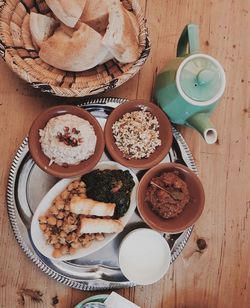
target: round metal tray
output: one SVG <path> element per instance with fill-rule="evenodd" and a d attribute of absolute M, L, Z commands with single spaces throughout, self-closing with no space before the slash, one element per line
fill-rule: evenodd
<path fill-rule="evenodd" d="M 30 226 L 33 214 L 37 206 L 43 197 L 47 192 L 59 179 L 53 177 L 40 170 L 31 158 L 28 147 L 28 139 L 27 137 L 17 151 L 10 170 L 7 189 L 7 205 L 10 222 L 17 241 L 28 257 L 45 273 L 52 278 L 71 287 L 83 290 L 96 290 L 118 288 L 131 287 L 135 285 L 126 279 L 121 272 L 118 263 L 118 250 L 120 242 L 127 233 L 136 228 L 146 226 L 136 211 L 122 233 L 117 236 L 113 241 L 100 250 L 86 257 L 66 262 L 50 260 L 39 253 L 32 242 L 30 234 Z M 166 162 L 178 162 L 186 165 L 197 174 L 197 170 L 191 153 L 181 134 L 173 127 L 173 143 L 170 151 L 163 161 Z M 107 117 L 113 109 L 120 104 L 127 101 L 126 99 L 114 98 L 99 98 L 89 100 L 79 105 L 93 114 L 103 126 Z M 163 234 L 171 247 L 172 263 L 176 259 L 186 245 L 192 231 L 192 226 L 183 232 L 178 234 Z M 102 160 L 111 159 L 107 151 L 102 155 Z M 137 170 L 133 170 L 137 175 L 139 180 L 144 171 Z"/>

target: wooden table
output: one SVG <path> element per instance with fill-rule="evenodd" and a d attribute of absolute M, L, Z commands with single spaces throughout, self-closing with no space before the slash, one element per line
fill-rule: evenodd
<path fill-rule="evenodd" d="M 206 203 L 204 213 L 196 225 L 193 233 L 181 256 L 174 262 L 164 279 L 151 286 L 119 290 L 119 293 L 142 307 L 149 308 L 184 307 L 249 307 L 250 293 L 249 245 L 250 233 L 250 148 L 249 144 L 250 128 L 250 42 L 249 38 L 250 0 L 141 0 L 151 32 L 152 50 L 146 64 L 138 75 L 121 87 L 105 94 L 109 96 L 150 99 L 156 74 L 163 68 L 167 60 L 175 57 L 177 40 L 184 26 L 191 21 L 200 25 L 201 47 L 204 52 L 210 54 L 219 60 L 225 68 L 227 79 L 227 86 L 225 95 L 213 118 L 219 133 L 219 141 L 214 145 L 207 145 L 195 131 L 186 128 L 181 129 L 196 161 L 206 193 Z M 25 255 L 16 242 L 8 219 L 5 196 L 8 173 L 15 152 L 26 135 L 33 120 L 41 111 L 55 104 L 68 102 L 73 103 L 79 100 L 57 98 L 42 94 L 18 78 L 1 59 L 0 64 L 0 86 L 1 178 L 0 198 L 1 202 L 0 229 L 0 274 L 0 307 L 52 307 L 52 302 L 57 307 L 71 307 L 86 297 L 103 292 L 83 292 L 69 288 L 49 278 L 38 269 Z M 204 239 L 207 245 L 205 249 L 197 245 L 197 239 Z M 38 295 L 38 301 L 34 301 L 34 295 Z"/>

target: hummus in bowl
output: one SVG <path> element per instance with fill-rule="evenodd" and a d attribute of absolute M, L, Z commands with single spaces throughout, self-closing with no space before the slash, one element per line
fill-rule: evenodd
<path fill-rule="evenodd" d="M 93 169 L 100 159 L 104 150 L 104 138 L 102 129 L 96 118 L 87 111 L 82 108 L 74 106 L 63 105 L 48 109 L 38 116 L 33 123 L 29 132 L 29 147 L 30 153 L 35 162 L 42 170 L 51 175 L 61 178 L 75 177 L 84 174 Z"/>
<path fill-rule="evenodd" d="M 75 115 L 69 114 L 65 114 L 53 118 L 49 120 L 44 129 L 40 129 L 39 131 L 41 147 L 43 152 L 50 160 L 50 164 L 55 163 L 62 166 L 71 165 L 78 165 L 81 161 L 86 160 L 94 153 L 96 145 L 96 137 L 94 129 L 92 125 L 88 121 L 81 118 Z"/>

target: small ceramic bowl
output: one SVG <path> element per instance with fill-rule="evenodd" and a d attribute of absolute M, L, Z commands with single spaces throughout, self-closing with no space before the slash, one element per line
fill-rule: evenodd
<path fill-rule="evenodd" d="M 139 184 L 138 191 L 138 210 L 143 220 L 152 228 L 156 230 L 168 233 L 177 233 L 183 231 L 194 224 L 198 219 L 202 213 L 204 207 L 205 199 L 204 190 L 201 182 L 195 173 L 193 173 L 190 169 L 183 165 L 175 163 L 162 163 L 149 170 L 142 178 Z M 188 190 L 190 195 L 190 199 L 189 203 L 185 206 L 182 212 L 177 216 L 172 218 L 166 219 L 160 217 L 157 213 L 153 212 L 149 204 L 145 199 L 146 193 L 147 188 L 152 178 L 159 176 L 165 172 L 172 172 L 174 171 L 178 171 L 179 175 L 178 175 L 187 185 Z"/>
<path fill-rule="evenodd" d="M 91 304 L 89 305 L 93 304 L 96 305 L 94 304 L 105 305 L 103 304 L 108 297 L 110 295 L 106 294 L 99 294 L 101 295 L 96 295 L 89 297 L 77 304 L 74 308 L 84 308 L 86 305 Z"/>
<path fill-rule="evenodd" d="M 144 100 L 134 100 L 127 103 L 123 103 L 118 107 L 114 109 L 108 118 L 104 130 L 104 134 L 106 146 L 110 154 L 114 160 L 125 166 L 134 168 L 147 169 L 152 167 L 160 162 L 167 154 L 171 147 L 173 138 L 171 125 L 166 115 L 159 107 L 152 103 L 148 102 Z M 161 145 L 157 147 L 155 151 L 148 158 L 138 159 L 129 159 L 125 158 L 123 154 L 119 149 L 115 143 L 115 140 L 112 131 L 112 125 L 118 120 L 126 113 L 142 110 L 140 109 L 144 108 L 157 118 L 159 125 L 159 137 L 161 140 Z"/>
<path fill-rule="evenodd" d="M 65 105 L 61 105 L 48 109 L 42 113 L 36 118 L 31 127 L 29 133 L 29 149 L 32 157 L 36 163 L 41 169 L 47 173 L 56 177 L 63 178 L 67 178 L 79 176 L 84 174 L 91 170 L 99 161 L 101 157 L 104 150 L 104 140 L 103 131 L 100 125 L 96 119 L 87 111 L 81 108 L 75 106 Z M 50 160 L 42 151 L 40 142 L 39 129 L 43 129 L 51 118 L 65 114 L 70 114 L 75 115 L 82 118 L 86 120 L 93 126 L 97 139 L 96 146 L 94 154 L 87 159 L 81 162 L 77 165 L 69 165 L 66 167 L 55 164 L 49 165 Z"/>
<path fill-rule="evenodd" d="M 145 228 L 140 228 L 132 231 L 124 238 L 120 246 L 119 253 L 119 264 L 122 272 L 127 279 L 139 285 L 147 285 L 155 283 L 163 277 L 168 270 L 171 260 L 171 254 L 169 246 L 164 237 L 159 233 L 153 230 Z"/>

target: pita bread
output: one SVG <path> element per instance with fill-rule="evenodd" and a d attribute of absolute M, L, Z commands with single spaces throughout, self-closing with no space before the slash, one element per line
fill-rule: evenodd
<path fill-rule="evenodd" d="M 70 202 L 70 212 L 75 214 L 80 215 L 101 216 L 99 217 L 113 216 L 116 205 L 115 203 L 109 203 L 101 202 L 91 199 L 87 198 L 82 198 L 78 196 L 73 196 Z"/>
<path fill-rule="evenodd" d="M 103 64 L 113 59 L 114 58 L 112 54 L 106 49 L 108 52 L 106 56 L 105 55 L 105 59 L 104 57 L 102 61 L 99 61 L 101 62 L 97 64 L 100 64 L 98 65 Z M 104 48 L 106 48 L 105 46 Z"/>
<path fill-rule="evenodd" d="M 97 32 L 87 25 L 82 23 L 77 30 L 73 32 L 72 36 L 67 33 L 60 27 L 54 33 L 49 39 L 42 43 L 41 48 L 39 54 L 40 58 L 45 62 L 59 69 L 77 72 L 87 70 L 94 67 L 100 63 L 106 58 L 108 51 L 102 44 L 102 36 Z"/>
<path fill-rule="evenodd" d="M 122 231 L 124 227 L 120 221 L 118 220 L 109 219 L 101 218 L 88 218 L 82 217 L 80 220 L 80 234 L 93 233 L 117 233 Z"/>
<path fill-rule="evenodd" d="M 48 16 L 32 12 L 31 11 L 29 20 L 30 30 L 32 37 L 33 42 L 40 48 L 43 41 L 47 39 L 51 36 L 58 25 L 58 23 L 54 18 L 48 17 Z"/>
<path fill-rule="evenodd" d="M 76 24 L 82 14 L 86 1 L 87 0 L 45 0 L 50 9 L 51 9 L 57 18 L 66 25 L 73 28 Z"/>
<path fill-rule="evenodd" d="M 69 27 L 62 23 L 60 25 L 60 31 L 62 31 L 68 35 L 68 36 L 72 37 L 75 31 L 78 30 L 81 24 L 81 23 L 78 22 L 74 28 Z"/>
<path fill-rule="evenodd" d="M 138 44 L 139 44 L 139 36 L 140 30 L 138 22 L 136 16 L 131 12 L 126 10 L 126 12 L 128 15 L 133 26 L 133 28 L 135 32 Z"/>
<path fill-rule="evenodd" d="M 109 5 L 109 24 L 106 32 L 103 38 L 102 42 L 118 61 L 122 63 L 131 63 L 135 61 L 139 58 L 140 52 L 138 41 L 138 36 L 135 30 L 128 13 L 119 0 L 112 0 Z"/>
<path fill-rule="evenodd" d="M 104 35 L 105 32 L 108 25 L 108 17 L 109 13 L 108 8 L 108 4 L 109 0 L 87 0 L 84 8 L 83 13 L 80 19 L 83 22 L 87 24 L 95 30 L 101 34 Z"/>

